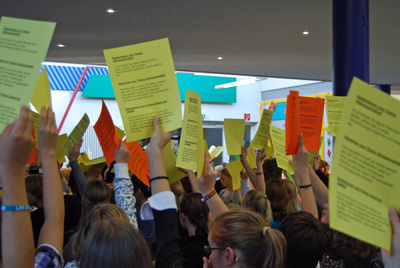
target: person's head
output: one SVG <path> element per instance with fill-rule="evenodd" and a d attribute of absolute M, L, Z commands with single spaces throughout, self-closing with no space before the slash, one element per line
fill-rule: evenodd
<path fill-rule="evenodd" d="M 271 205 L 271 208 L 273 212 L 273 219 L 276 220 L 283 219 L 288 213 L 288 196 L 285 188 L 281 179 L 279 180 L 271 180 L 266 183 L 266 195 L 267 195 Z"/>
<path fill-rule="evenodd" d="M 134 191 L 134 195 L 136 199 L 136 203 L 140 208 L 142 204 L 147 201 L 147 199 L 151 196 L 151 192 L 149 187 L 142 182 L 137 176 L 133 174 L 131 177 L 131 181 L 133 185 Z"/>
<path fill-rule="evenodd" d="M 371 252 L 371 247 L 370 245 L 355 238 L 349 236 L 340 232 L 333 230 L 332 233 L 333 239 L 333 243 L 332 243 L 334 248 L 341 248 L 347 250 L 351 249 L 351 255 L 359 259 L 361 259 L 365 258 L 369 256 Z"/>
<path fill-rule="evenodd" d="M 309 268 L 315 268 L 318 262 L 327 248 L 328 244 L 328 237 L 324 228 L 317 219 L 313 217 L 310 213 L 300 211 L 289 214 L 281 223 L 280 229 L 287 241 L 287 247 L 286 268 L 298 267 Z"/>
<path fill-rule="evenodd" d="M 329 177 L 330 173 L 330 167 L 329 163 L 323 160 L 320 160 L 318 165 L 318 169 L 322 172 L 327 176 Z"/>
<path fill-rule="evenodd" d="M 251 268 L 278 268 L 283 267 L 286 254 L 286 241 L 282 233 L 269 227 L 264 218 L 258 214 L 247 210 L 234 210 L 225 213 L 219 216 L 211 223 L 210 227 L 208 240 L 211 248 L 210 260 L 214 267 L 226 267 L 235 265 L 239 261 L 240 267 Z"/>
<path fill-rule="evenodd" d="M 170 185 L 171 189 L 171 190 L 174 194 L 177 199 L 179 200 L 180 198 L 184 193 L 184 189 L 182 185 L 181 181 L 176 181 L 176 182 Z"/>
<path fill-rule="evenodd" d="M 231 175 L 227 169 L 228 168 L 224 168 L 221 172 L 220 177 L 220 181 L 222 185 L 223 186 L 229 189 L 231 189 L 233 185 L 232 184 L 232 179 Z"/>
<path fill-rule="evenodd" d="M 264 178 L 266 183 L 270 180 L 274 180 L 272 179 L 278 180 L 282 179 L 282 174 L 283 170 L 277 166 L 277 163 L 276 158 L 270 158 L 265 160 L 264 160 L 263 164 Z"/>
<path fill-rule="evenodd" d="M 25 186 L 29 205 L 34 206 L 39 208 L 43 206 L 43 178 L 41 174 L 36 174 L 32 175 L 29 175 L 25 177 Z"/>
<path fill-rule="evenodd" d="M 189 177 L 187 176 L 183 178 L 180 181 L 184 190 L 184 195 L 186 195 L 193 192 L 190 182 Z"/>
<path fill-rule="evenodd" d="M 60 171 L 62 177 L 66 179 L 67 183 L 69 180 L 70 175 L 71 171 L 71 168 L 61 168 Z"/>
<path fill-rule="evenodd" d="M 141 234 L 128 222 L 120 219 L 108 219 L 97 222 L 89 232 L 82 249 L 82 254 L 80 260 L 80 267 L 94 268 L 119 267 L 140 267 L 149 268 L 153 267 L 149 250 L 145 241 Z"/>
<path fill-rule="evenodd" d="M 129 223 L 129 220 L 125 213 L 119 206 L 111 204 L 98 204 L 91 210 L 87 214 L 79 224 L 76 237 L 73 244 L 73 253 L 75 257 L 75 260 L 79 261 L 82 252 L 82 248 L 85 241 L 88 233 L 95 223 L 107 219 L 121 219 Z"/>
<path fill-rule="evenodd" d="M 200 193 L 190 193 L 183 198 L 180 205 L 180 219 L 183 227 L 188 229 L 188 224 L 192 224 L 195 230 L 195 234 L 198 235 L 203 234 L 208 232 L 208 224 L 209 208 L 205 202 L 201 202 L 202 196 Z"/>
<path fill-rule="evenodd" d="M 282 182 L 284 187 L 285 187 L 288 197 L 288 205 L 287 203 L 288 209 L 288 213 L 292 213 L 298 211 L 297 206 L 298 197 L 297 193 L 297 189 L 295 183 L 290 180 L 286 179 L 282 180 Z"/>
<path fill-rule="evenodd" d="M 242 204 L 243 207 L 260 214 L 267 222 L 268 223 L 272 222 L 272 212 L 271 208 L 270 203 L 266 195 L 260 191 L 256 190 L 249 190 L 245 195 L 243 199 Z"/>
<path fill-rule="evenodd" d="M 108 185 L 103 181 L 99 180 L 92 180 L 94 181 L 90 181 L 86 184 L 82 198 L 82 214 L 81 218 L 82 218 L 92 209 L 97 205 L 100 204 L 110 203 L 112 192 Z"/>

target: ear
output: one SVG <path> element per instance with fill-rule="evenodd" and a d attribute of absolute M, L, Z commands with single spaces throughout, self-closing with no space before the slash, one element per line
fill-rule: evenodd
<path fill-rule="evenodd" d="M 232 248 L 228 247 L 224 250 L 224 251 L 222 255 L 224 256 L 225 261 L 227 265 L 228 266 L 232 266 L 234 265 L 236 261 L 236 257 L 234 252 Z"/>
<path fill-rule="evenodd" d="M 184 213 L 180 212 L 179 215 L 182 222 L 186 222 L 186 215 L 185 217 Z"/>
<path fill-rule="evenodd" d="M 324 172 L 325 170 L 322 166 L 320 169 L 321 172 Z"/>
<path fill-rule="evenodd" d="M 140 188 L 138 188 L 136 193 L 138 197 L 142 197 L 142 192 Z"/>

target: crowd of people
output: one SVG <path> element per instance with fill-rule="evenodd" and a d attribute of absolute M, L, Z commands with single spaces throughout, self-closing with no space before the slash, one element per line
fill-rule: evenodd
<path fill-rule="evenodd" d="M 81 142 L 69 151 L 69 168 L 61 171 L 56 159 L 56 151 L 58 134 L 53 109 L 42 107 L 38 140 L 40 168 L 26 167 L 34 145 L 32 136 L 33 116 L 27 107 L 23 106 L 18 119 L 4 129 L 0 137 L 0 173 L 2 188 L 1 237 L 2 267 L 158 267 L 204 267 L 280 268 L 287 267 L 385 267 L 389 268 L 400 267 L 400 211 L 392 209 L 388 212 L 393 229 L 392 252 L 378 248 L 329 228 L 328 188 L 329 184 L 329 165 L 316 158 L 313 165 L 309 166 L 309 155 L 303 144 L 303 136 L 299 136 L 299 148 L 293 159 L 295 174 L 293 178 L 277 166 L 275 158 L 267 158 L 263 149 L 257 152 L 255 170 L 247 161 L 248 150 L 243 147 L 240 159 L 245 170 L 240 174 L 241 189 L 233 189 L 232 176 L 224 165 L 214 166 L 213 160 L 205 152 L 203 174 L 198 180 L 194 171 L 183 170 L 188 176 L 171 188 L 164 165 L 162 151 L 171 139 L 171 133 L 162 132 L 158 116 L 154 120 L 154 131 L 146 149 L 150 172 L 150 188 L 127 169 L 130 153 L 123 141 L 116 150 L 114 163 L 108 167 L 101 163 L 85 173 L 78 164 Z"/>

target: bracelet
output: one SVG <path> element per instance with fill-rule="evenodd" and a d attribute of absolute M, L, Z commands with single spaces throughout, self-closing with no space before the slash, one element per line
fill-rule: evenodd
<path fill-rule="evenodd" d="M 254 173 L 257 175 L 261 175 L 265 172 L 258 172 Z"/>
<path fill-rule="evenodd" d="M 27 211 L 31 210 L 30 206 L 28 205 L 2 205 L 1 207 L 1 211 Z"/>
<path fill-rule="evenodd" d="M 205 202 L 209 199 L 214 195 L 217 193 L 215 189 L 214 188 L 211 192 L 202 198 L 201 197 L 201 202 Z"/>
<path fill-rule="evenodd" d="M 168 177 L 166 176 L 158 176 L 153 178 L 152 177 L 149 181 L 150 184 L 153 180 L 154 181 L 160 179 L 164 179 L 168 180 Z"/>
<path fill-rule="evenodd" d="M 300 185 L 299 188 L 305 188 L 303 189 L 307 188 L 312 187 L 312 184 L 307 184 L 309 185 Z"/>

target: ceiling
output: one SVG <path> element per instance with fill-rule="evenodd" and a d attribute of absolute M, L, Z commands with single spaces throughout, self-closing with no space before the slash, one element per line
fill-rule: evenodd
<path fill-rule="evenodd" d="M 0 16 L 5 16 L 58 22 L 47 56 L 46 61 L 91 64 L 105 64 L 102 50 L 122 46 L 168 37 L 170 42 L 176 70 L 275 77 L 307 79 L 328 81 L 332 79 L 332 3 L 327 0 L 255 0 L 249 1 L 227 0 L 203 0 L 199 1 L 181 0 L 162 1 L 158 0 L 79 0 L 56 1 L 52 0 L 0 0 Z M 400 0 L 370 0 L 370 82 L 376 84 L 388 84 L 400 86 L 400 21 L 398 13 L 400 9 Z M 109 14 L 104 11 L 109 8 L 115 9 L 117 13 Z M 66 44 L 64 48 L 56 47 L 58 43 Z M 302 31 L 309 31 L 310 35 L 303 35 Z M 223 57 L 223 61 L 216 58 Z"/>

